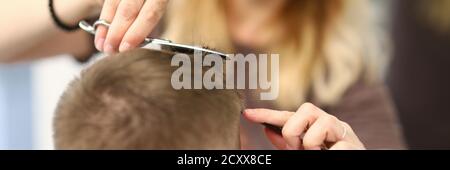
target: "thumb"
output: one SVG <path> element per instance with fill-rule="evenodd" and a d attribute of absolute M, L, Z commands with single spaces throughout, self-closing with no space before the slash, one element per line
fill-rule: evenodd
<path fill-rule="evenodd" d="M 278 134 L 272 130 L 268 128 L 264 128 L 264 131 L 267 137 L 272 144 L 278 149 L 283 150 L 287 149 L 286 147 L 287 145 L 285 141 L 282 136 Z"/>

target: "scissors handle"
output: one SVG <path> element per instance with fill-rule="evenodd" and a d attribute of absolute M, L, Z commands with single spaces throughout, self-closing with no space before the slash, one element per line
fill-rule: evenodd
<path fill-rule="evenodd" d="M 109 28 L 111 24 L 106 21 L 106 20 L 101 19 L 96 21 L 95 22 L 93 25 L 91 25 L 87 22 L 83 20 L 84 21 L 79 22 L 79 27 L 86 31 L 87 32 L 92 34 L 95 35 L 96 30 L 98 26 L 102 25 L 107 27 Z M 149 43 L 153 42 L 157 42 L 164 43 L 162 42 L 171 43 L 171 41 L 169 40 L 159 39 L 145 38 L 143 44 L 142 42 L 142 46 L 143 46 Z"/>

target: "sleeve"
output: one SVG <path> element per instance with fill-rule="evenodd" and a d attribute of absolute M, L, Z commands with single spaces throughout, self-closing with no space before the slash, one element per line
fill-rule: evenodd
<path fill-rule="evenodd" d="M 335 116 L 351 125 L 352 128 L 363 143 L 367 149 L 405 149 L 405 147 L 402 130 L 400 125 L 394 105 L 389 94 L 384 85 L 380 83 L 372 84 L 361 82 L 359 82 L 349 89 L 337 105 L 333 107 L 329 107 L 327 111 Z"/>

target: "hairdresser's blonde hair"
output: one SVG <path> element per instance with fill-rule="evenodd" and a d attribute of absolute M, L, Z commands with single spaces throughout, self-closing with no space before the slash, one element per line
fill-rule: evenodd
<path fill-rule="evenodd" d="M 365 1 L 357 0 L 290 0 L 285 18 L 291 31 L 285 41 L 278 46 L 273 48 L 270 52 L 280 54 L 280 96 L 276 102 L 280 107 L 289 108 L 297 107 L 306 100 L 309 91 L 312 90 L 312 94 L 321 104 L 330 105 L 336 104 L 347 89 L 360 78 L 364 67 L 363 56 L 365 52 L 363 38 L 364 25 L 359 18 L 365 18 Z M 169 6 L 167 18 L 166 31 L 163 37 L 182 43 L 205 45 L 230 52 L 234 50 L 228 33 L 223 0 L 192 0 L 188 1 L 182 0 L 173 0 Z"/>

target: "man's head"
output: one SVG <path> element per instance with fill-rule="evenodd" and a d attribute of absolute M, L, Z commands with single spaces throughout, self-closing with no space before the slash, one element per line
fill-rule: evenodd
<path fill-rule="evenodd" d="M 55 145 L 57 149 L 239 149 L 239 115 L 242 109 L 241 99 L 236 91 L 228 90 L 174 90 L 171 85 L 171 75 L 177 68 L 170 65 L 173 53 L 139 49 L 112 56 L 101 60 L 82 72 L 81 77 L 73 81 L 60 100 L 55 114 L 54 125 L 54 133 Z"/>

